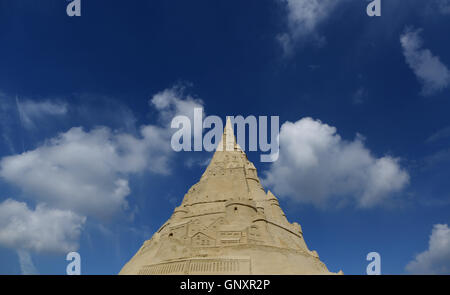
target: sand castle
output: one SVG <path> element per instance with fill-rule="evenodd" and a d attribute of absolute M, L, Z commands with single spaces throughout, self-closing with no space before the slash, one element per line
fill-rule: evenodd
<path fill-rule="evenodd" d="M 269 191 L 266 193 L 259 180 L 255 166 L 248 160 L 246 155 L 236 142 L 232 126 L 228 120 L 220 143 L 200 181 L 191 187 L 185 196 L 180 206 L 175 209 L 172 215 L 149 240 L 145 241 L 141 248 L 122 269 L 119 274 L 138 274 L 145 275 L 176 274 L 332 274 L 320 260 L 316 251 L 309 250 L 304 240 L 301 226 L 297 222 L 289 223 L 276 197 Z"/>

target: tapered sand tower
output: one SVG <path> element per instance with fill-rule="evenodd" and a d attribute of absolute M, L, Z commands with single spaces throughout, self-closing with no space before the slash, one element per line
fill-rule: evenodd
<path fill-rule="evenodd" d="M 301 227 L 298 223 L 289 223 L 276 198 L 271 192 L 265 192 L 257 175 L 256 169 L 236 142 L 230 121 L 228 119 L 222 139 L 209 165 L 198 183 L 191 187 L 179 207 L 175 209 L 169 220 L 161 226 L 151 239 L 146 241 L 134 256 L 121 270 L 119 274 L 141 274 L 145 275 L 162 274 L 331 274 L 320 260 L 316 251 L 310 251 L 305 244 Z"/>

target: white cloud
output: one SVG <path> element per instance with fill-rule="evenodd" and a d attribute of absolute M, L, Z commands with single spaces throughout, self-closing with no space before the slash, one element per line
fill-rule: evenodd
<path fill-rule="evenodd" d="M 160 118 L 163 124 L 169 128 L 171 120 L 178 115 L 183 115 L 189 117 L 193 122 L 194 108 L 203 108 L 203 100 L 194 98 L 192 96 L 184 94 L 184 88 L 181 86 L 174 86 L 174 87 L 166 89 L 154 95 L 148 103 L 155 108 L 159 113 Z"/>
<path fill-rule="evenodd" d="M 441 62 L 439 57 L 432 54 L 430 50 L 423 48 L 423 41 L 420 35 L 421 31 L 420 29 L 414 30 L 408 29 L 401 35 L 400 40 L 405 58 L 407 63 L 422 84 L 422 95 L 432 95 L 437 93 L 448 87 L 450 84 L 450 72 L 446 66 Z"/>
<path fill-rule="evenodd" d="M 319 25 L 323 23 L 333 12 L 340 3 L 344 2 L 344 0 L 279 0 L 286 6 L 287 12 L 287 17 L 288 31 L 278 36 L 278 39 L 284 50 L 287 55 L 291 54 L 296 42 L 309 37 L 313 37 L 320 43 L 324 43 L 324 38 L 319 36 L 317 32 Z"/>
<path fill-rule="evenodd" d="M 17 97 L 16 100 L 17 106 L 20 118 L 23 125 L 26 129 L 31 129 L 36 127 L 36 121 L 44 118 L 47 116 L 59 116 L 67 114 L 67 104 L 60 102 L 56 102 L 48 100 L 41 101 L 29 100 L 20 101 Z"/>
<path fill-rule="evenodd" d="M 84 215 L 91 215 L 99 217 L 108 217 L 123 208 L 127 207 L 126 197 L 130 192 L 127 178 L 129 174 L 147 170 L 166 175 L 169 171 L 168 160 L 170 149 L 164 130 L 154 126 L 143 126 L 140 138 L 124 133 L 116 133 L 105 127 L 100 127 L 88 132 L 80 128 L 73 128 L 66 132 L 59 135 L 33 150 L 21 154 L 3 158 L 0 162 L 0 177 L 24 190 L 26 196 L 59 208 L 73 210 Z"/>
<path fill-rule="evenodd" d="M 202 107 L 202 101 L 182 94 L 183 89 L 177 86 L 158 93 L 150 100 L 150 105 L 155 108 L 162 124 L 161 126 L 151 125 L 142 126 L 136 136 L 129 133 L 116 131 L 106 127 L 100 127 L 87 131 L 80 127 L 75 127 L 45 142 L 33 150 L 0 159 L 0 177 L 6 181 L 17 186 L 23 190 L 25 198 L 29 198 L 56 208 L 72 210 L 84 216 L 93 216 L 101 218 L 108 218 L 128 207 L 126 198 L 131 192 L 128 181 L 131 174 L 147 171 L 165 175 L 170 173 L 170 167 L 169 162 L 174 153 L 170 145 L 170 138 L 172 131 L 170 127 L 170 120 L 177 115 L 186 115 L 192 118 L 194 107 Z M 27 114 L 33 113 L 30 109 L 42 109 L 31 103 L 26 102 Z"/>
<path fill-rule="evenodd" d="M 408 263 L 406 267 L 407 271 L 414 274 L 450 274 L 450 230 L 447 224 L 435 224 L 429 239 L 429 246 L 427 250 L 415 256 L 415 259 Z"/>
<path fill-rule="evenodd" d="M 163 125 L 167 129 L 167 133 L 172 134 L 176 130 L 171 128 L 171 122 L 174 117 L 179 116 L 185 116 L 189 118 L 191 123 L 191 130 L 192 138 L 198 142 L 202 142 L 202 138 L 203 128 L 201 132 L 194 132 L 194 109 L 203 109 L 203 116 L 205 116 L 204 109 L 204 104 L 201 99 L 197 99 L 189 95 L 184 95 L 184 87 L 179 85 L 164 90 L 154 95 L 148 103 L 158 111 L 160 120 Z M 204 124 L 201 121 L 200 124 Z"/>
<path fill-rule="evenodd" d="M 294 123 L 288 121 L 282 125 L 280 133 L 280 155 L 278 161 L 274 162 L 265 174 L 264 183 L 272 188 L 274 192 L 282 196 L 286 196 L 300 202 L 313 204 L 319 207 L 327 207 L 353 201 L 359 208 L 366 208 L 378 205 L 389 198 L 392 194 L 401 190 L 409 181 L 409 174 L 400 167 L 397 159 L 387 156 L 376 159 L 364 145 L 363 140 L 360 135 L 354 141 L 344 141 L 336 132 L 336 128 L 310 118 L 304 118 Z"/>
<path fill-rule="evenodd" d="M 22 250 L 17 250 L 17 253 L 19 258 L 19 262 L 21 270 L 22 275 L 34 275 L 38 274 L 38 272 L 32 260 L 31 255 L 28 251 Z"/>
<path fill-rule="evenodd" d="M 14 132 L 14 118 L 17 114 L 15 105 L 10 97 L 0 91 L 0 131 L 3 144 L 7 146 L 10 151 L 14 153 L 15 150 L 12 138 L 11 138 Z"/>
<path fill-rule="evenodd" d="M 440 12 L 440 13 L 445 14 L 450 14 L 450 0 L 436 0 L 437 5 Z"/>
<path fill-rule="evenodd" d="M 432 143 L 450 137 L 450 126 L 448 126 L 444 128 L 439 130 L 435 133 L 430 136 L 426 141 L 428 143 Z"/>
<path fill-rule="evenodd" d="M 16 249 L 19 256 L 22 272 L 27 273 L 36 272 L 29 252 L 67 252 L 78 247 L 78 239 L 84 223 L 87 217 L 106 219 L 111 217 L 127 208 L 128 204 L 126 199 L 131 191 L 128 181 L 132 174 L 148 171 L 158 174 L 170 174 L 169 161 L 174 154 L 170 145 L 170 119 L 176 115 L 186 115 L 192 117 L 194 107 L 202 107 L 202 101 L 182 94 L 182 88 L 175 87 L 162 91 L 154 96 L 150 103 L 156 110 L 162 125 L 146 125 L 137 130 L 130 125 L 126 129 L 134 133 L 115 130 L 102 126 L 87 131 L 80 127 L 75 127 L 48 140 L 33 149 L 23 153 L 5 157 L 0 160 L 0 176 L 3 180 L 20 188 L 23 192 L 22 197 L 38 203 L 35 210 L 28 209 L 27 205 L 13 200 L 8 200 L 0 204 L 0 245 Z M 43 104 L 27 101 L 15 105 L 21 114 L 23 124 L 34 124 L 35 120 L 46 114 L 60 115 L 66 112 L 65 103 L 59 108 L 49 103 Z M 130 124 L 134 124 L 134 120 L 129 120 Z"/>
<path fill-rule="evenodd" d="M 356 104 L 362 104 L 367 100 L 368 96 L 368 91 L 363 87 L 359 87 L 353 95 L 353 103 Z"/>
<path fill-rule="evenodd" d="M 66 253 L 78 249 L 78 241 L 83 225 L 85 221 L 85 217 L 80 216 L 70 211 L 55 209 L 51 209 L 44 205 L 38 205 L 35 210 L 30 210 L 25 203 L 8 199 L 0 204 L 0 244 L 13 249 L 25 251 Z M 20 252 L 18 256 L 24 259 L 23 262 L 27 263 L 27 256 L 21 255 L 25 252 Z"/>

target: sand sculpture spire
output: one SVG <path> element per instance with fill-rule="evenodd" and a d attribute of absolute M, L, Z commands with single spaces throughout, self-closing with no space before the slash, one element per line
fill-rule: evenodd
<path fill-rule="evenodd" d="M 218 145 L 216 152 L 225 151 L 242 151 L 241 147 L 238 145 L 234 134 L 233 125 L 232 125 L 230 117 L 227 117 L 226 124 L 224 128 L 223 134 L 221 139 Z"/>
<path fill-rule="evenodd" d="M 304 240 L 301 226 L 297 223 L 289 223 L 276 197 L 269 191 L 266 193 L 260 182 L 256 169 L 236 142 L 231 122 L 228 117 L 222 138 L 207 168 L 198 182 L 191 187 L 184 197 L 180 206 L 175 209 L 172 215 L 150 239 L 146 241 L 132 259 L 123 268 L 119 274 L 330 274 L 327 268 L 319 259 L 317 252 L 308 249 Z"/>

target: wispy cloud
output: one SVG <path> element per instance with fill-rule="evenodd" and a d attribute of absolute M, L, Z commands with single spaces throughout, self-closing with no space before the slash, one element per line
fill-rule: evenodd
<path fill-rule="evenodd" d="M 432 52 L 428 49 L 423 48 L 423 41 L 420 35 L 422 31 L 421 29 L 416 29 L 416 30 L 409 28 L 401 35 L 400 40 L 405 58 L 407 63 L 414 73 L 422 85 L 422 95 L 428 96 L 433 95 L 447 88 L 450 84 L 450 72 L 445 64 L 441 62 L 439 57 L 432 54 Z"/>
<path fill-rule="evenodd" d="M 36 275 L 39 273 L 38 272 L 32 260 L 31 255 L 28 251 L 22 250 L 17 250 L 17 253 L 19 258 L 19 262 L 21 270 L 22 275 Z"/>
<path fill-rule="evenodd" d="M 435 2 L 440 13 L 445 14 L 450 14 L 450 0 L 435 0 Z"/>
<path fill-rule="evenodd" d="M 149 102 L 150 106 L 154 107 L 158 112 L 159 118 L 163 125 L 170 128 L 170 123 L 173 118 L 178 115 L 183 115 L 189 117 L 193 122 L 194 110 L 196 108 L 204 108 L 204 104 L 202 100 L 185 94 L 185 87 L 181 85 L 175 85 L 174 87 L 168 88 L 162 91 L 157 93 L 151 98 Z"/>
<path fill-rule="evenodd" d="M 320 45 L 324 43 L 325 39 L 318 31 L 321 24 L 331 15 L 338 5 L 346 0 L 277 0 L 285 6 L 287 13 L 287 24 L 288 30 L 278 36 L 278 40 L 283 48 L 285 55 L 291 55 L 298 42 L 307 40 L 311 40 Z"/>
<path fill-rule="evenodd" d="M 22 123 L 24 128 L 28 129 L 32 129 L 36 127 L 37 122 L 49 116 L 61 116 L 66 114 L 68 110 L 66 103 L 54 101 L 47 100 L 41 101 L 30 100 L 28 99 L 23 101 L 16 97 L 16 102 L 20 117 Z"/>
<path fill-rule="evenodd" d="M 17 117 L 18 113 L 14 102 L 12 98 L 5 94 L 0 91 L 0 134 L 4 144 L 7 146 L 11 153 L 15 153 L 16 151 L 13 141 L 12 136 L 14 132 L 14 122 Z"/>
<path fill-rule="evenodd" d="M 367 100 L 368 96 L 368 91 L 363 87 L 361 87 L 357 89 L 353 95 L 352 98 L 354 104 L 362 104 Z"/>
<path fill-rule="evenodd" d="M 424 163 L 423 167 L 424 169 L 428 169 L 434 167 L 438 165 L 444 165 L 446 166 L 450 160 L 450 148 L 446 148 L 438 151 L 432 154 L 425 157 L 424 159 Z"/>
<path fill-rule="evenodd" d="M 439 130 L 430 136 L 426 141 L 427 143 L 431 143 L 436 142 L 443 139 L 448 138 L 450 137 L 450 126 L 448 126 L 444 128 Z"/>

